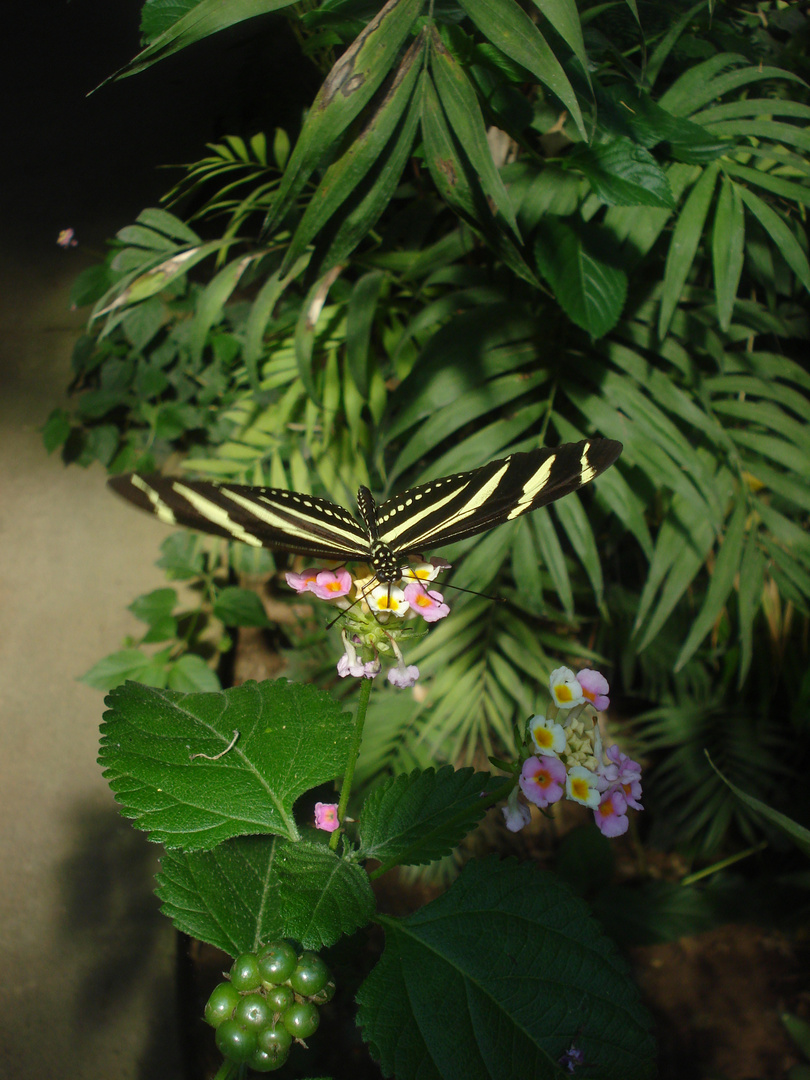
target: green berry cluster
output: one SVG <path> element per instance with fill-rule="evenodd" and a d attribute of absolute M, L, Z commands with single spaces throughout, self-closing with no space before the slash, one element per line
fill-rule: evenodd
<path fill-rule="evenodd" d="M 335 984 L 326 965 L 317 954 L 305 951 L 299 955 L 291 944 L 283 940 L 269 942 L 256 953 L 245 953 L 235 959 L 227 980 L 215 987 L 205 1007 L 205 1021 L 216 1029 L 216 1045 L 225 1058 L 236 1063 L 245 1063 L 256 1072 L 271 1072 L 281 1067 L 287 1059 L 293 1040 L 301 1042 L 315 1032 L 319 1023 L 318 1006 L 330 1001 L 335 991 Z"/>

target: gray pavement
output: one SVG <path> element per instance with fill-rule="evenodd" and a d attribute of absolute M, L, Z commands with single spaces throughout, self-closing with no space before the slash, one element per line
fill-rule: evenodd
<path fill-rule="evenodd" d="M 57 455 L 46 457 L 37 428 L 60 402 L 70 377 L 70 352 L 83 317 L 68 311 L 68 289 L 82 257 L 54 249 L 30 255 L 0 255 L 0 754 L 0 867 L 0 1016 L 0 1080 L 162 1080 L 180 1076 L 174 1013 L 174 931 L 160 913 L 152 889 L 159 851 L 120 817 L 96 760 L 103 696 L 75 678 L 139 627 L 125 606 L 138 594 L 165 583 L 153 564 L 164 533 L 106 491 L 104 470 L 65 467 Z"/>

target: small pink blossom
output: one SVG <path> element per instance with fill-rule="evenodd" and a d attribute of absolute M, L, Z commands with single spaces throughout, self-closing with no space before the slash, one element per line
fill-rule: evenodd
<path fill-rule="evenodd" d="M 315 803 L 315 828 L 331 833 L 335 831 L 339 826 L 338 813 L 338 804 L 330 804 L 319 802 Z"/>
<path fill-rule="evenodd" d="M 352 587 L 352 579 L 350 573 L 343 568 L 336 571 L 323 570 L 318 573 L 314 582 L 310 587 L 310 591 L 320 599 L 331 600 L 348 594 Z"/>
<path fill-rule="evenodd" d="M 75 238 L 75 231 L 71 228 L 60 230 L 56 241 L 57 245 L 65 249 L 71 248 L 77 246 L 78 242 Z"/>
<path fill-rule="evenodd" d="M 582 690 L 583 696 L 592 703 L 596 711 L 603 711 L 609 707 L 609 699 L 607 695 L 609 691 L 609 684 L 601 673 L 593 669 L 584 669 L 577 673 L 576 678 Z"/>
<path fill-rule="evenodd" d="M 318 576 L 321 571 L 317 568 L 310 568 L 299 574 L 291 572 L 286 572 L 285 577 L 287 584 L 298 593 L 312 591 Z"/>
<path fill-rule="evenodd" d="M 535 757 L 528 758 L 522 767 L 519 784 L 524 796 L 532 803 L 542 808 L 558 801 L 563 797 L 563 786 L 566 776 L 565 766 L 558 758 L 549 756 Z"/>
<path fill-rule="evenodd" d="M 378 657 L 366 662 L 362 661 L 358 655 L 355 644 L 343 630 L 341 634 L 344 647 L 344 654 L 340 658 L 337 664 L 337 672 L 341 678 L 351 677 L 372 679 L 379 673 L 381 665 Z"/>
<path fill-rule="evenodd" d="M 443 597 L 438 591 L 427 591 L 422 584 L 415 582 L 406 586 L 404 593 L 404 597 L 412 609 L 423 617 L 427 623 L 431 623 L 447 616 L 450 610 L 448 605 L 444 601 Z"/>
<path fill-rule="evenodd" d="M 611 790 L 604 795 L 599 804 L 594 810 L 594 817 L 597 825 L 604 836 L 612 838 L 622 835 L 628 830 L 629 822 L 626 815 L 627 803 L 622 793 L 617 790 Z"/>
<path fill-rule="evenodd" d="M 504 816 L 507 829 L 512 832 L 518 832 L 531 822 L 531 811 L 527 806 L 519 801 L 518 796 L 519 790 L 516 785 L 508 796 L 506 805 L 501 808 Z"/>

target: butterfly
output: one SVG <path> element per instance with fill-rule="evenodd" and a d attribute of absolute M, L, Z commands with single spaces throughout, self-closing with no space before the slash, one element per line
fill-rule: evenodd
<path fill-rule="evenodd" d="M 379 583 L 394 582 L 402 576 L 402 560 L 482 532 L 534 510 L 571 493 L 601 474 L 616 461 L 622 450 L 621 443 L 607 439 L 595 439 L 513 454 L 472 470 L 436 479 L 405 491 L 378 505 L 367 487 L 360 487 L 357 499 L 359 520 L 339 505 L 322 498 L 280 489 L 131 473 L 112 478 L 108 483 L 117 493 L 171 525 L 182 525 L 252 545 L 341 561 L 360 560 L 370 564 Z"/>

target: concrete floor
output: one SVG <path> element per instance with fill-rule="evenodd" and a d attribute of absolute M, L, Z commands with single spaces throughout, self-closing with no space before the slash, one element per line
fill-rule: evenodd
<path fill-rule="evenodd" d="M 177 179 L 155 167 L 201 157 L 206 142 L 227 133 L 295 127 L 302 103 L 314 94 L 318 76 L 301 64 L 283 19 L 271 17 L 219 35 L 142 75 L 85 95 L 138 51 L 139 0 L 45 0 L 11 7 L 0 42 L 0 124 L 4 161 L 0 186 L 0 753 L 0 799 L 2 803 L 0 899 L 0 1080 L 167 1080 L 181 1076 L 174 1008 L 174 932 L 152 892 L 159 850 L 121 818 L 96 761 L 103 696 L 75 679 L 141 627 L 125 609 L 135 596 L 166 583 L 154 564 L 165 532 L 106 491 L 104 469 L 65 468 L 57 455 L 47 458 L 37 429 L 63 398 L 70 379 L 70 353 L 85 315 L 68 311 L 69 285 L 104 242 Z M 67 253 L 55 248 L 56 233 L 67 226 L 76 228 L 81 246 Z"/>
<path fill-rule="evenodd" d="M 103 469 L 65 468 L 58 456 L 46 457 L 37 428 L 60 401 L 69 379 L 70 352 L 82 317 L 67 310 L 67 296 L 78 262 L 56 248 L 25 263 L 24 256 L 0 259 L 0 373 L 0 551 L 0 698 L 1 708 L 0 797 L 2 804 L 0 907 L 0 1011 L 5 1021 L 0 1046 L 0 1078 L 18 1080 L 73 1079 L 161 1080 L 181 1075 L 174 1022 L 174 932 L 151 892 L 159 850 L 121 818 L 95 759 L 103 696 L 75 679 L 139 625 L 125 609 L 134 596 L 164 583 L 153 563 L 161 539 L 150 522 L 107 493 Z"/>

